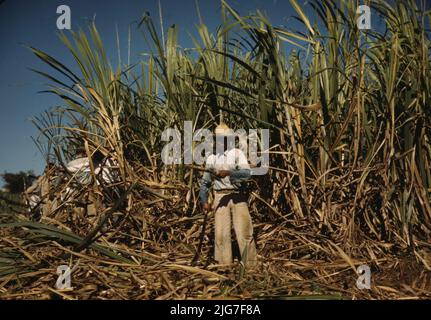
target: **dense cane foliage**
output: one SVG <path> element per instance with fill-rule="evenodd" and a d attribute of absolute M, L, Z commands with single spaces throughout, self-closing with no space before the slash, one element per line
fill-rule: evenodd
<path fill-rule="evenodd" d="M 96 149 L 118 161 L 124 191 L 132 185 L 137 187 L 128 194 L 127 219 L 138 225 L 136 234 L 126 229 L 116 229 L 102 242 L 115 251 L 132 256 L 129 263 L 145 263 L 140 251 L 148 248 L 158 261 L 175 250 L 179 255 L 175 264 L 161 265 L 160 272 L 165 275 L 169 268 L 214 278 L 212 271 L 186 266 L 196 247 L 200 218 L 197 194 L 200 171 L 195 166 L 179 165 L 166 166 L 161 161 L 162 133 L 167 127 L 183 130 L 184 121 L 192 121 L 193 128 L 213 128 L 221 119 L 235 129 L 267 128 L 270 132 L 270 162 L 268 175 L 256 177 L 250 201 L 250 208 L 256 225 L 258 252 L 268 269 L 258 278 L 240 271 L 240 283 L 228 289 L 211 284 L 191 289 L 177 273 L 170 280 L 162 279 L 159 289 L 150 289 L 138 281 L 145 292 L 134 297 L 171 297 L 235 295 L 242 297 L 256 297 L 337 292 L 347 296 L 382 297 L 426 295 L 430 293 L 431 169 L 431 113 L 430 16 L 414 1 L 372 1 L 373 11 L 379 13 L 384 24 L 380 29 L 358 30 L 356 23 L 357 1 L 314 0 L 309 2 L 318 23 L 313 23 L 296 0 L 290 1 L 304 27 L 301 33 L 275 27 L 260 12 L 244 17 L 223 0 L 221 4 L 222 23 L 215 33 L 211 33 L 205 24 L 198 25 L 193 50 L 183 49 L 177 39 L 178 28 L 172 25 L 162 37 L 151 17 L 145 15 L 139 23 L 150 49 L 137 64 L 112 68 L 95 26 L 91 25 L 88 33 L 81 31 L 60 36 L 76 63 L 72 68 L 36 48 L 31 50 L 54 69 L 50 74 L 39 72 L 51 81 L 50 92 L 57 94 L 64 102 L 64 107 L 46 113 L 34 121 L 42 133 L 37 142 L 45 154 L 59 164 L 70 160 L 74 149 L 83 141 L 89 155 Z M 354 287 L 355 267 L 367 263 L 377 272 L 375 288 L 368 292 L 360 292 Z M 402 283 L 412 290 L 401 293 L 406 287 L 392 287 L 391 280 L 378 284 L 378 279 L 395 278 L 406 270 L 415 275 Z M 115 296 L 124 297 L 129 294 L 121 289 Z M 133 280 L 137 271 L 130 266 Z M 133 235 L 133 241 L 122 239 Z"/>

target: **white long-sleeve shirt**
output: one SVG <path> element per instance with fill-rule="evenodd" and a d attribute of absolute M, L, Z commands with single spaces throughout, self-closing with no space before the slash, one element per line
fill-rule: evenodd
<path fill-rule="evenodd" d="M 244 154 L 240 149 L 234 148 L 224 152 L 223 154 L 214 154 L 209 156 L 206 161 L 205 169 L 206 171 L 203 176 L 201 184 L 200 193 L 201 202 L 204 203 L 207 201 L 208 193 L 209 188 L 213 180 L 213 178 L 210 172 L 215 173 L 222 170 L 229 170 L 231 174 L 223 178 L 214 179 L 214 191 L 229 190 L 238 190 L 240 183 L 250 178 L 250 167 Z"/>

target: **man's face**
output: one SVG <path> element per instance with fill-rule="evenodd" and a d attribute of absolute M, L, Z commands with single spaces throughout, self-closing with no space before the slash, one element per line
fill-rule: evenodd
<path fill-rule="evenodd" d="M 216 136 L 216 153 L 224 153 L 225 151 L 233 148 L 234 138 L 232 137 L 217 135 Z"/>

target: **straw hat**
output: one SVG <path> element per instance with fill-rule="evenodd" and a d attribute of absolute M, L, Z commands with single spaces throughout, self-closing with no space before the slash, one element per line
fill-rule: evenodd
<path fill-rule="evenodd" d="M 229 128 L 226 124 L 222 122 L 215 128 L 215 133 L 216 135 L 225 136 L 230 136 L 234 135 L 234 134 L 233 130 Z"/>

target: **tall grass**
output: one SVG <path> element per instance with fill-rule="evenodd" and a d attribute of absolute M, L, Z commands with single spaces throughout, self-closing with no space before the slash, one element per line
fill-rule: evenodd
<path fill-rule="evenodd" d="M 192 169 L 181 165 L 166 167 L 161 161 L 161 132 L 168 127 L 183 129 L 183 120 L 191 120 L 194 128 L 212 128 L 221 119 L 235 128 L 269 128 L 271 133 L 271 169 L 268 176 L 257 179 L 253 208 L 268 220 L 289 219 L 295 225 L 301 225 L 305 219 L 313 231 L 339 244 L 349 255 L 364 255 L 372 258 L 372 253 L 362 251 L 361 241 L 366 238 L 376 240 L 380 243 L 397 243 L 413 249 L 424 241 L 428 241 L 431 228 L 431 187 L 430 100 L 431 77 L 430 64 L 429 13 L 411 0 L 392 2 L 380 0 L 371 2 L 372 9 L 381 15 L 384 25 L 380 30 L 359 30 L 356 26 L 356 1 L 314 0 L 309 2 L 318 21 L 314 24 L 296 0 L 290 1 L 304 27 L 302 33 L 276 27 L 260 12 L 247 16 L 240 15 L 226 2 L 222 0 L 222 24 L 216 33 L 211 33 L 203 22 L 198 26 L 193 52 L 181 48 L 177 41 L 178 30 L 174 25 L 167 30 L 165 43 L 150 16 L 144 16 L 139 25 L 153 49 L 135 65 L 114 70 L 107 58 L 99 35 L 94 25 L 90 26 L 88 34 L 81 31 L 61 36 L 79 70 L 79 74 L 39 49 L 31 48 L 37 56 L 52 67 L 55 74 L 44 74 L 52 83 L 50 90 L 64 101 L 64 107 L 51 113 L 51 117 L 61 114 L 62 124 L 45 126 L 37 121 L 55 153 L 58 161 L 68 160 L 70 147 L 82 138 L 92 153 L 96 149 L 116 158 L 120 165 L 122 179 L 125 184 L 136 181 L 147 187 L 164 189 L 171 199 L 189 192 L 189 203 L 183 205 L 194 211 L 196 203 L 197 175 Z M 60 127 L 62 140 L 57 131 Z"/>

